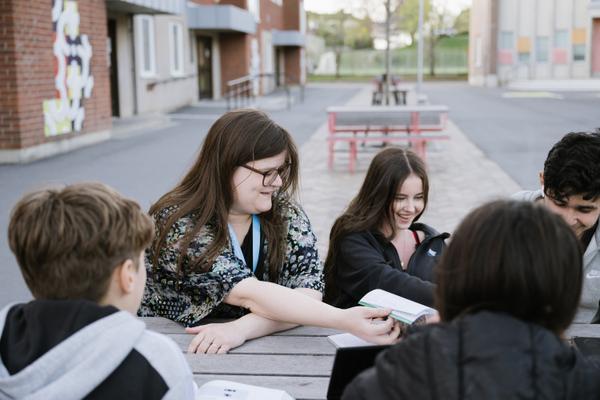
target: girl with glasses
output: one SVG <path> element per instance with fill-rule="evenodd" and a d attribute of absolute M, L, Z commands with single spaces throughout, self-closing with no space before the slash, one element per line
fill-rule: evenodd
<path fill-rule="evenodd" d="M 298 182 L 298 154 L 290 134 L 262 112 L 255 110 L 239 110 L 224 114 L 210 128 L 196 162 L 177 186 L 159 199 L 149 210 L 156 223 L 156 236 L 146 255 L 148 273 L 147 284 L 140 315 L 166 317 L 190 327 L 187 332 L 196 334 L 187 351 L 203 353 L 224 353 L 250 339 L 293 327 L 298 324 L 330 327 L 352 332 L 361 337 L 377 343 L 392 343 L 398 335 L 400 329 L 389 320 L 379 324 L 371 324 L 372 318 L 386 317 L 389 311 L 360 308 L 341 310 L 322 303 L 323 275 L 314 234 L 307 216 L 294 199 Z M 206 316 L 236 318 L 231 322 L 198 326 Z"/>

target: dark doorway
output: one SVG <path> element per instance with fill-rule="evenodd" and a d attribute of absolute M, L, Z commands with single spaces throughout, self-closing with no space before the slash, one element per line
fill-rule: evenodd
<path fill-rule="evenodd" d="M 118 74 L 117 51 L 117 24 L 115 19 L 108 19 L 109 52 L 110 52 L 110 73 L 111 103 L 112 116 L 118 117 L 120 114 L 118 86 Z"/>
<path fill-rule="evenodd" d="M 212 99 L 213 95 L 212 84 L 212 37 L 197 37 L 198 61 L 198 72 L 199 94 L 199 99 L 205 99 L 207 98 Z"/>
<path fill-rule="evenodd" d="M 281 65 L 282 54 L 283 52 L 281 47 L 275 47 L 275 83 L 278 87 L 284 84 L 285 80 L 285 76 L 282 76 Z"/>

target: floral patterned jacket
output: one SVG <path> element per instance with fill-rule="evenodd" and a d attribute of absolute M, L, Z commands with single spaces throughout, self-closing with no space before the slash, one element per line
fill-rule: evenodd
<path fill-rule="evenodd" d="M 204 273 L 187 273 L 184 277 L 177 273 L 177 264 L 181 251 L 178 244 L 194 223 L 194 214 L 189 214 L 176 221 L 166 236 L 166 245 L 160 251 L 156 268 L 153 264 L 154 255 L 151 247 L 146 252 L 147 284 L 138 316 L 161 316 L 191 326 L 199 324 L 202 319 L 209 315 L 219 317 L 239 317 L 246 312 L 241 308 L 229 306 L 222 302 L 236 284 L 244 279 L 254 276 L 250 268 L 235 256 L 231 244 L 227 245 L 216 258 L 211 269 Z M 285 261 L 280 271 L 277 283 L 290 288 L 308 288 L 323 292 L 324 287 L 323 278 L 323 268 L 318 255 L 316 239 L 307 216 L 299 206 L 286 200 L 276 200 L 281 202 L 287 225 L 287 241 Z M 190 243 L 182 263 L 184 270 L 191 260 L 202 254 L 214 238 L 212 228 L 209 224 L 204 226 Z M 166 208 L 154 215 L 157 225 L 166 220 L 177 207 L 176 206 Z M 265 275 L 257 278 L 268 282 L 268 244 L 265 239 L 264 248 Z"/>

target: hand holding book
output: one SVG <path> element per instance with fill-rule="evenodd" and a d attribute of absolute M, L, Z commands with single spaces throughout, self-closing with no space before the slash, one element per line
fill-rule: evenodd
<path fill-rule="evenodd" d="M 376 289 L 367 293 L 358 303 L 364 306 L 381 310 L 391 311 L 387 320 L 382 320 L 374 319 L 371 323 L 378 324 L 389 324 L 393 320 L 397 321 L 394 325 L 393 329 L 396 334 L 403 332 L 410 325 L 425 323 L 435 323 L 439 321 L 439 317 L 436 310 L 380 289 Z M 337 347 L 353 347 L 380 344 L 366 338 L 359 338 L 349 333 L 329 336 L 329 340 Z"/>
<path fill-rule="evenodd" d="M 436 322 L 437 311 L 431 308 L 386 291 L 380 289 L 376 289 L 369 292 L 360 299 L 359 304 L 367 307 L 392 309 L 390 316 L 404 324 L 408 325 L 426 323 L 432 318 L 432 322 Z"/>

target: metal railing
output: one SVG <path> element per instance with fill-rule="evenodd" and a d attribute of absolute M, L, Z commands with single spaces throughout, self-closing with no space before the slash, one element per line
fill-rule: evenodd
<path fill-rule="evenodd" d="M 292 100 L 292 93 L 291 86 L 297 86 L 288 84 L 291 80 L 300 81 L 296 77 L 288 75 L 279 75 L 280 81 L 283 80 L 283 84 L 276 86 L 276 81 L 277 75 L 270 73 L 262 73 L 264 74 L 250 75 L 228 81 L 225 96 L 227 104 L 227 110 L 248 106 L 253 103 L 255 96 L 255 89 L 259 84 L 261 80 L 265 83 L 265 79 L 271 80 L 269 87 L 282 88 L 286 94 L 286 108 L 291 110 Z M 304 102 L 304 84 L 299 83 L 299 98 L 300 102 Z"/>

